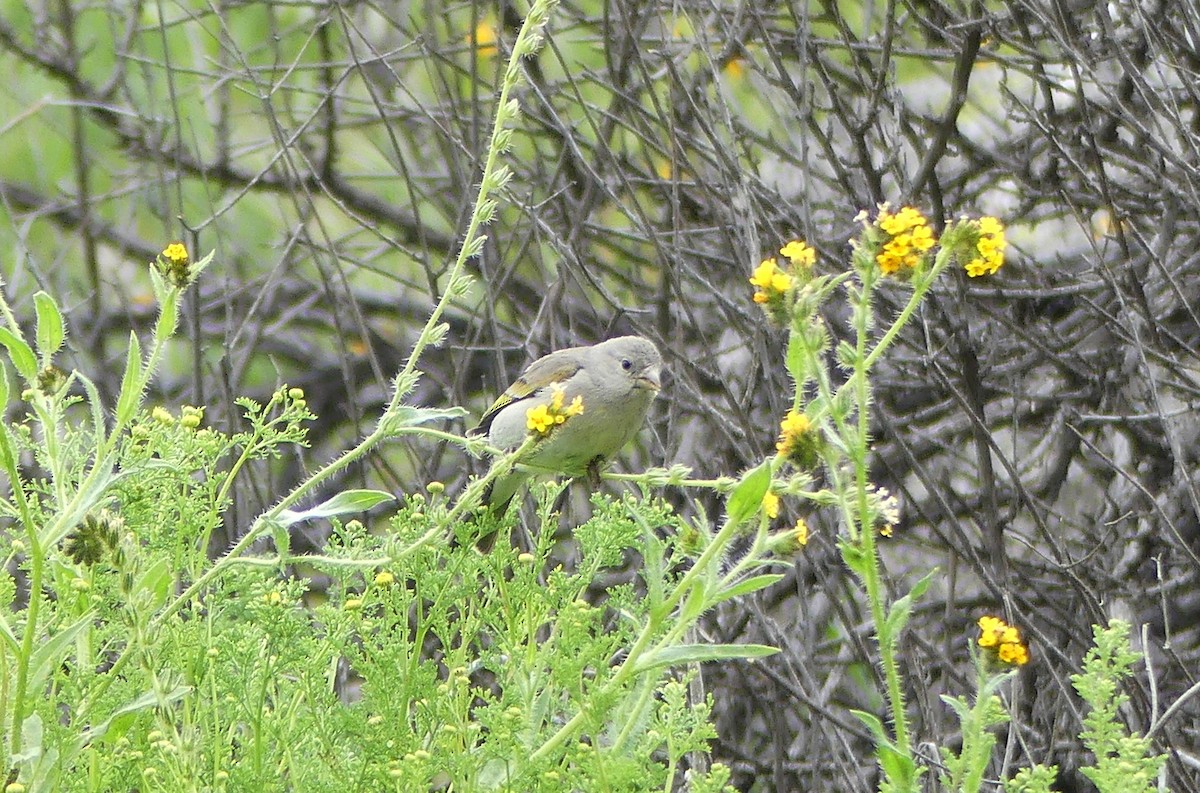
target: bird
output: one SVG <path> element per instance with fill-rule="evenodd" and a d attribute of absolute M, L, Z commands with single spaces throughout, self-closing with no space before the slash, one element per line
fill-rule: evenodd
<path fill-rule="evenodd" d="M 550 428 L 547 434 L 520 459 L 521 468 L 510 469 L 493 480 L 482 501 L 493 514 L 502 514 L 535 470 L 575 477 L 586 475 L 596 477 L 601 466 L 611 460 L 641 429 L 652 403 L 661 388 L 662 358 L 657 346 L 641 336 L 623 336 L 592 345 L 557 350 L 529 364 L 521 374 L 483 414 L 477 426 L 467 431 L 470 437 L 486 436 L 492 448 L 507 452 L 521 445 L 530 434 L 529 411 L 540 406 L 573 405 L 578 397 L 583 410 Z M 495 535 L 478 540 L 479 550 L 489 550 Z"/>

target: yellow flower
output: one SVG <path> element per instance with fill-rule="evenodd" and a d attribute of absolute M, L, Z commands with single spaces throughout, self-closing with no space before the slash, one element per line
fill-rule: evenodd
<path fill-rule="evenodd" d="M 775 492 L 767 491 L 762 498 L 762 511 L 769 520 L 773 520 L 778 517 L 779 512 L 780 500 L 779 496 Z"/>
<path fill-rule="evenodd" d="M 541 434 L 546 434 L 550 428 L 554 426 L 554 418 L 550 411 L 549 407 L 545 405 L 539 405 L 530 409 L 527 413 L 527 430 Z"/>
<path fill-rule="evenodd" d="M 999 642 L 999 637 L 1006 626 L 1004 622 L 997 617 L 989 616 L 984 616 L 979 618 L 977 623 L 981 633 L 979 640 L 979 645 L 984 648 L 988 648 L 995 647 Z"/>
<path fill-rule="evenodd" d="M 569 405 L 564 406 L 565 392 L 562 387 L 557 385 L 552 387 L 551 401 L 549 405 L 539 405 L 529 409 L 526 414 L 528 431 L 543 435 L 548 434 L 553 427 L 564 423 L 569 418 L 580 414 L 584 411 L 582 396 L 577 395 Z"/>
<path fill-rule="evenodd" d="M 1001 662 L 1011 665 L 1018 666 L 1025 665 L 1029 659 L 1028 650 L 1022 643 L 1005 643 L 1000 646 L 997 656 Z"/>
<path fill-rule="evenodd" d="M 489 20 L 482 20 L 476 27 L 474 33 L 474 41 L 479 55 L 486 57 L 494 56 L 497 52 L 497 48 L 496 43 L 498 38 L 495 24 Z M 470 37 L 468 37 L 468 43 L 470 43 Z"/>
<path fill-rule="evenodd" d="M 384 570 L 376 574 L 374 578 L 374 583 L 378 586 L 389 586 L 395 582 L 395 576 L 390 571 Z"/>
<path fill-rule="evenodd" d="M 820 439 L 807 416 L 802 412 L 791 410 L 780 423 L 780 435 L 776 445 L 778 456 L 785 458 L 800 468 L 807 469 L 814 467 L 817 463 L 820 446 Z"/>
<path fill-rule="evenodd" d="M 816 251 L 805 242 L 797 239 L 789 242 L 780 249 L 780 254 L 787 258 L 794 268 L 810 268 L 814 266 L 815 262 Z"/>
<path fill-rule="evenodd" d="M 158 423 L 166 425 L 171 425 L 175 423 L 175 419 L 171 413 L 161 406 L 156 406 L 151 412 L 151 417 Z"/>
<path fill-rule="evenodd" d="M 177 242 L 173 242 L 168 245 L 161 254 L 164 259 L 176 266 L 186 266 L 190 260 L 188 252 L 185 246 L 181 243 Z"/>
<path fill-rule="evenodd" d="M 979 617 L 978 624 L 981 633 L 978 640 L 979 646 L 987 651 L 1003 664 L 1021 666 L 1029 661 L 1029 653 L 1018 628 L 1009 625 L 999 618 L 991 616 Z"/>
<path fill-rule="evenodd" d="M 779 268 L 777 260 L 772 257 L 761 262 L 748 281 L 759 290 L 754 294 L 754 302 L 759 303 L 765 303 L 783 296 L 792 285 L 792 276 Z"/>
<path fill-rule="evenodd" d="M 914 269 L 920 265 L 926 253 L 933 248 L 937 240 L 927 220 L 918 209 L 906 206 L 893 214 L 886 204 L 881 206 L 875 225 L 889 237 L 875 256 L 882 274 L 891 275 Z"/>
<path fill-rule="evenodd" d="M 192 276 L 189 266 L 190 262 L 190 257 L 186 248 L 182 243 L 174 242 L 168 245 L 159 255 L 155 263 L 158 270 L 169 282 L 172 286 L 182 289 L 190 283 Z"/>
<path fill-rule="evenodd" d="M 986 216 L 972 222 L 978 234 L 973 257 L 964 266 L 969 277 L 976 277 L 993 274 L 1004 264 L 1004 252 L 1007 246 L 1003 225 L 997 218 Z"/>
<path fill-rule="evenodd" d="M 798 546 L 803 547 L 807 545 L 809 534 L 809 527 L 804 519 L 800 517 L 793 531 L 795 540 Z"/>

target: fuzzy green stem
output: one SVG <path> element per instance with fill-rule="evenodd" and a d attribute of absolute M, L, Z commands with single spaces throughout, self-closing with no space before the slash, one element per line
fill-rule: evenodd
<path fill-rule="evenodd" d="M 535 53 L 540 46 L 541 32 L 558 0 L 537 0 L 530 9 L 516 38 L 502 81 L 485 161 L 473 210 L 459 253 L 446 281 L 448 286 L 436 303 L 401 373 L 396 378 L 397 383 L 408 382 L 415 373 L 418 360 L 435 333 L 435 329 L 451 298 L 454 286 L 461 276 L 467 260 L 476 253 L 484 238 L 479 233 L 479 229 L 490 220 L 495 207 L 488 198 L 497 188 L 497 174 L 505 142 L 512 132 L 505 125 L 512 119 L 513 113 L 510 97 L 512 91 L 521 81 L 520 59 Z M 403 397 L 402 389 L 397 388 L 388 410 L 397 410 Z"/>

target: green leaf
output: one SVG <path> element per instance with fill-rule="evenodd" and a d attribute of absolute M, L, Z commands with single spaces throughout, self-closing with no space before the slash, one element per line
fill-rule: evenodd
<path fill-rule="evenodd" d="M 81 383 L 87 395 L 87 401 L 91 411 L 93 430 L 97 444 L 101 443 L 106 437 L 106 415 L 102 399 L 98 389 L 91 379 L 75 371 L 72 375 Z"/>
<path fill-rule="evenodd" d="M 898 791 L 914 791 L 918 773 L 915 762 L 900 751 L 887 733 L 881 720 L 872 714 L 863 711 L 851 709 L 851 713 L 857 717 L 865 725 L 875 738 L 877 750 L 877 758 L 889 783 L 888 789 Z"/>
<path fill-rule="evenodd" d="M 865 576 L 868 571 L 869 562 L 861 547 L 846 540 L 839 540 L 839 546 L 844 561 L 849 568 L 860 576 Z"/>
<path fill-rule="evenodd" d="M 125 370 L 116 410 L 116 416 L 118 424 L 123 425 L 129 422 L 141 401 L 143 384 L 142 379 L 142 361 L 139 342 L 135 333 L 131 331 Z"/>
<path fill-rule="evenodd" d="M 890 743 L 891 739 L 886 732 L 882 721 L 874 715 L 861 710 L 851 709 L 850 712 L 860 720 L 865 725 L 875 738 L 877 744 L 882 743 Z"/>
<path fill-rule="evenodd" d="M 903 629 L 909 619 L 914 601 L 920 598 L 928 589 L 934 576 L 939 570 L 935 567 L 912 587 L 908 594 L 900 598 L 892 604 L 885 622 L 890 637 L 894 639 Z"/>
<path fill-rule="evenodd" d="M 381 422 L 387 433 L 392 435 L 401 433 L 404 429 L 435 421 L 457 418 L 466 415 L 467 411 L 461 407 L 443 408 L 424 408 L 403 405 L 387 413 L 382 417 Z"/>
<path fill-rule="evenodd" d="M 0 613 L 0 638 L 2 638 L 7 648 L 15 655 L 19 652 L 20 644 L 6 618 L 3 613 Z"/>
<path fill-rule="evenodd" d="M 395 500 L 390 493 L 374 490 L 350 490 L 339 493 L 322 503 L 309 509 L 300 511 L 282 510 L 275 520 L 276 524 L 285 527 L 307 520 L 327 518 L 349 513 L 365 512 L 386 501 Z"/>
<path fill-rule="evenodd" d="M 73 498 L 62 508 L 53 521 L 43 528 L 41 542 L 46 546 L 57 544 L 82 521 L 88 512 L 101 502 L 108 488 L 117 481 L 133 473 L 133 469 L 119 473 L 113 473 L 112 467 L 114 463 L 115 455 L 110 453 L 96 461 Z"/>
<path fill-rule="evenodd" d="M 110 743 L 125 734 L 135 721 L 137 713 L 154 708 L 161 704 L 165 706 L 180 700 L 194 689 L 189 686 L 179 686 L 163 695 L 153 691 L 147 691 L 132 701 L 116 709 L 106 720 L 84 732 L 77 740 L 76 752 L 91 743 L 107 737 L 106 743 Z"/>
<path fill-rule="evenodd" d="M 174 334 L 178 320 L 178 312 L 179 290 L 168 286 L 160 297 L 160 312 L 155 329 L 155 339 L 158 344 L 164 344 Z"/>
<path fill-rule="evenodd" d="M 285 564 L 290 555 L 290 546 L 291 538 L 286 526 L 276 522 L 271 522 L 271 529 L 276 551 L 279 555 L 281 564 Z"/>
<path fill-rule="evenodd" d="M 806 381 L 809 368 L 809 351 L 802 332 L 793 331 L 789 335 L 788 345 L 786 355 L 786 367 L 794 383 L 802 384 Z"/>
<path fill-rule="evenodd" d="M 779 653 L 779 648 L 754 644 L 684 644 L 649 652 L 636 662 L 635 669 L 639 673 L 654 669 L 685 664 L 725 660 L 762 658 Z"/>
<path fill-rule="evenodd" d="M 714 605 L 721 602 L 766 588 L 785 578 L 785 574 L 763 574 L 743 580 L 728 587 L 716 595 L 710 605 Z"/>
<path fill-rule="evenodd" d="M 54 299 L 44 291 L 40 291 L 33 296 L 35 305 L 37 348 L 43 366 L 49 365 L 53 356 L 61 349 L 65 338 L 64 324 L 61 313 Z"/>
<path fill-rule="evenodd" d="M 31 692 L 40 692 L 49 674 L 60 667 L 70 651 L 71 646 L 80 633 L 91 626 L 96 614 L 92 611 L 85 614 L 69 626 L 59 631 L 45 641 L 39 642 L 30 659 L 27 690 Z"/>
<path fill-rule="evenodd" d="M 7 348 L 10 358 L 18 372 L 30 385 L 36 384 L 38 368 L 36 358 L 32 350 L 26 342 L 7 328 L 0 327 L 0 343 Z"/>
<path fill-rule="evenodd" d="M 162 557 L 137 577 L 134 587 L 134 592 L 139 595 L 145 594 L 145 600 L 137 603 L 139 610 L 154 611 L 163 605 L 170 593 L 173 582 L 173 577 L 166 557 Z"/>
<path fill-rule="evenodd" d="M 44 729 L 41 718 L 36 712 L 24 719 L 21 726 L 22 750 L 10 758 L 14 764 L 31 762 L 41 756 L 43 748 L 42 746 Z"/>
<path fill-rule="evenodd" d="M 771 482 L 771 460 L 766 460 L 746 473 L 732 491 L 727 501 L 726 518 L 727 522 L 736 525 L 748 519 L 758 511 Z"/>
<path fill-rule="evenodd" d="M 971 714 L 971 707 L 964 698 L 956 696 L 945 695 L 941 695 L 940 699 L 954 710 L 959 717 L 960 723 L 966 724 Z"/>
<path fill-rule="evenodd" d="M 209 265 L 212 261 L 215 255 L 215 249 L 201 259 L 192 263 L 189 268 L 193 282 Z"/>

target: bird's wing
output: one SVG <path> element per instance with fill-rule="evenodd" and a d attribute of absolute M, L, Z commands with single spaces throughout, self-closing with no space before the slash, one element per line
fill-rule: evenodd
<path fill-rule="evenodd" d="M 478 425 L 468 431 L 468 436 L 477 436 L 487 434 L 496 415 L 507 406 L 528 398 L 555 383 L 563 383 L 578 372 L 581 367 L 576 349 L 567 349 L 552 353 L 530 364 L 524 371 L 484 413 Z"/>

